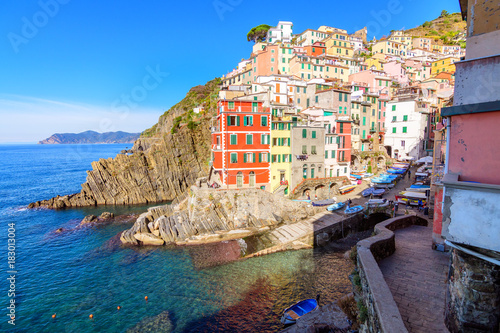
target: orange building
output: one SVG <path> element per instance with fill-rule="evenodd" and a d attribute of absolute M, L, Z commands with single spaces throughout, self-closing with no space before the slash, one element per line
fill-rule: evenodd
<path fill-rule="evenodd" d="M 256 101 L 220 100 L 218 103 L 217 126 L 212 127 L 212 165 L 215 173 L 218 173 L 223 188 L 259 188 L 270 191 L 270 111 L 262 108 L 262 101 Z"/>

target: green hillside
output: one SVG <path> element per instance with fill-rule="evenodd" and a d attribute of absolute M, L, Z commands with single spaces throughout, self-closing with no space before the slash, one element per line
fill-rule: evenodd
<path fill-rule="evenodd" d="M 465 42 L 466 22 L 462 20 L 461 14 L 457 13 L 449 14 L 443 12 L 441 16 L 431 21 L 427 21 L 417 27 L 405 31 L 406 34 L 417 37 L 431 37 L 436 40 L 441 40 L 443 44 L 464 44 L 461 46 L 465 47 Z"/>

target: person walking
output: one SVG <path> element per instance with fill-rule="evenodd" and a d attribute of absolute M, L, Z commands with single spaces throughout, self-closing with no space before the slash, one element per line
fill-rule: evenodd
<path fill-rule="evenodd" d="M 419 199 L 418 202 L 418 210 L 419 212 L 422 211 L 422 205 L 423 203 L 421 199 Z"/>
<path fill-rule="evenodd" d="M 399 207 L 398 201 L 395 201 L 394 206 L 394 216 L 396 216 L 398 209 L 398 205 Z"/>
<path fill-rule="evenodd" d="M 408 179 L 412 178 L 411 177 L 411 170 L 408 170 Z"/>

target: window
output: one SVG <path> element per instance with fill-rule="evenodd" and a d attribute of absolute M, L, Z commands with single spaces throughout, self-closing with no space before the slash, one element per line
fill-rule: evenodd
<path fill-rule="evenodd" d="M 315 102 L 318 103 L 318 96 L 315 96 Z"/>
<path fill-rule="evenodd" d="M 316 137 L 316 131 L 312 131 L 312 138 L 315 139 Z"/>
<path fill-rule="evenodd" d="M 366 117 L 363 117 L 363 120 L 362 125 L 365 126 L 366 124 Z"/>
<path fill-rule="evenodd" d="M 332 150 L 331 153 L 331 158 L 335 158 L 335 150 Z"/>
<path fill-rule="evenodd" d="M 348 94 L 344 94 L 344 102 L 348 102 L 347 101 Z"/>
<path fill-rule="evenodd" d="M 230 137 L 230 145 L 236 145 L 237 143 L 237 135 L 235 134 L 231 134 Z"/>
<path fill-rule="evenodd" d="M 298 87 L 296 89 L 298 94 L 299 92 L 300 94 L 300 87 Z"/>
<path fill-rule="evenodd" d="M 403 116 L 403 121 L 408 121 L 408 116 L 406 115 Z"/>
<path fill-rule="evenodd" d="M 231 153 L 231 163 L 237 163 L 237 153 Z"/>
<path fill-rule="evenodd" d="M 270 135 L 266 134 L 261 134 L 261 144 L 269 144 L 270 142 Z"/>
<path fill-rule="evenodd" d="M 392 133 L 396 133 L 396 127 L 393 127 L 392 129 Z"/>
<path fill-rule="evenodd" d="M 302 129 L 302 138 L 307 138 L 307 130 L 306 129 Z"/>
<path fill-rule="evenodd" d="M 258 112 L 258 103 L 256 102 L 252 102 L 252 112 Z M 256 95 L 255 98 L 256 99 L 257 99 Z"/>
<path fill-rule="evenodd" d="M 340 132 L 338 133 L 343 133 L 343 123 L 340 123 Z"/>
<path fill-rule="evenodd" d="M 267 116 L 261 116 L 261 126 L 267 127 L 265 126 L 269 125 L 267 123 Z"/>
<path fill-rule="evenodd" d="M 392 121 L 392 122 L 396 122 L 397 120 L 397 116 L 393 116 Z"/>
<path fill-rule="evenodd" d="M 325 151 L 325 158 L 328 158 L 328 151 Z"/>
<path fill-rule="evenodd" d="M 392 105 L 392 111 L 396 111 L 396 105 Z"/>
<path fill-rule="evenodd" d="M 268 162 L 268 154 L 266 153 L 260 153 L 259 156 L 259 162 Z"/>
<path fill-rule="evenodd" d="M 246 144 L 248 145 L 252 145 L 253 143 L 253 134 L 247 134 L 246 137 Z"/>
<path fill-rule="evenodd" d="M 407 127 L 403 127 L 402 131 L 403 133 L 407 133 Z"/>
<path fill-rule="evenodd" d="M 342 93 L 339 93 L 339 101 L 342 101 Z"/>
<path fill-rule="evenodd" d="M 306 87 L 303 88 L 303 93 L 306 93 Z"/>
<path fill-rule="evenodd" d="M 227 120 L 228 126 L 238 126 L 240 125 L 239 116 L 227 116 Z"/>
<path fill-rule="evenodd" d="M 405 147 L 405 142 L 403 139 L 401 142 L 401 146 L 404 147 Z"/>
<path fill-rule="evenodd" d="M 245 116 L 243 117 L 244 121 L 244 126 L 253 126 L 253 116 Z"/>
<path fill-rule="evenodd" d="M 302 154 L 307 154 L 307 146 L 306 145 L 302 145 Z"/>
<path fill-rule="evenodd" d="M 372 109 L 372 116 L 375 116 L 375 109 Z"/>
<path fill-rule="evenodd" d="M 232 101 L 228 102 L 228 109 L 230 110 L 234 110 L 234 102 L 230 102 Z"/>

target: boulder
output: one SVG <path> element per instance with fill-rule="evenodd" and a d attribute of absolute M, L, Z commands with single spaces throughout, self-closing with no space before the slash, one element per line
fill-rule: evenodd
<path fill-rule="evenodd" d="M 99 217 L 99 219 L 106 220 L 108 220 L 114 218 L 114 213 L 107 212 L 103 212 Z"/>
<path fill-rule="evenodd" d="M 86 224 L 90 223 L 95 222 L 98 220 L 97 216 L 93 215 L 87 215 L 81 222 L 80 224 Z"/>
<path fill-rule="evenodd" d="M 159 246 L 164 244 L 164 240 L 157 236 L 151 233 L 136 233 L 134 236 L 135 238 L 143 243 L 143 245 L 152 245 Z"/>

